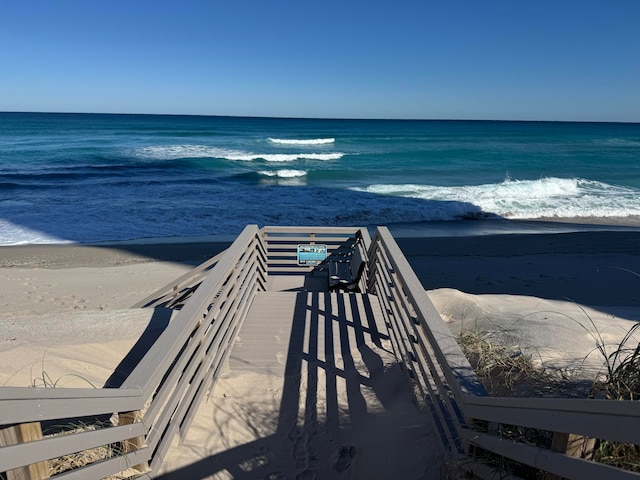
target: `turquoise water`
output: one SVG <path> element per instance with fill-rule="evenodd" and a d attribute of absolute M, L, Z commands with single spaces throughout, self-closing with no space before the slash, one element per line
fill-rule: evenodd
<path fill-rule="evenodd" d="M 336 120 L 176 116 L 0 113 L 0 244 L 103 241 L 161 237 L 237 234 L 248 222 L 263 225 L 393 225 L 420 222 L 449 226 L 470 220 L 602 217 L 619 220 L 640 215 L 640 124 L 529 122 Z"/>

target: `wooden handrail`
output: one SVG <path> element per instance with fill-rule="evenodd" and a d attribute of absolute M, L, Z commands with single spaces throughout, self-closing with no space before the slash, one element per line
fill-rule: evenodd
<path fill-rule="evenodd" d="M 578 435 L 640 445 L 640 410 L 636 402 L 603 400 L 498 398 L 489 397 L 452 334 L 427 296 L 412 268 L 388 230 L 379 226 L 372 241 L 366 227 L 259 227 L 249 224 L 224 254 L 211 259 L 166 287 L 172 292 L 194 282 L 200 284 L 138 365 L 118 389 L 88 389 L 0 388 L 0 427 L 73 417 L 104 417 L 119 412 L 120 423 L 116 426 L 57 437 L 49 437 L 0 447 L 0 470 L 21 469 L 82 449 L 126 441 L 131 447 L 119 456 L 62 474 L 61 478 L 97 478 L 115 474 L 135 464 L 142 476 L 156 472 L 175 434 L 190 425 L 200 400 L 216 378 L 214 374 L 227 357 L 255 293 L 266 288 L 268 271 L 287 274 L 308 272 L 310 267 L 295 264 L 296 242 L 325 243 L 333 249 L 359 231 L 367 250 L 366 290 L 379 299 L 396 354 L 420 390 L 425 408 L 431 415 L 452 461 L 465 460 L 463 468 L 487 479 L 495 474 L 495 469 L 472 455 L 476 448 L 567 478 L 640 478 L 640 474 L 598 464 L 550 449 L 501 438 L 497 425 L 504 424 L 555 432 L 557 436 Z M 44 474 L 28 473 L 33 478 L 45 478 Z M 147 300 L 166 299 L 166 293 Z"/>
<path fill-rule="evenodd" d="M 378 227 L 369 253 L 370 289 L 378 295 L 387 317 L 397 355 L 402 359 L 415 381 L 422 381 L 421 391 L 434 399 L 429 410 L 436 425 L 441 430 L 443 447 L 450 452 L 451 461 L 483 478 L 506 478 L 508 474 L 493 466 L 483 466 L 484 460 L 472 457 L 471 446 L 479 447 L 484 451 L 548 472 L 551 478 L 610 478 L 615 479 L 640 478 L 640 474 L 578 458 L 572 458 L 572 452 L 560 453 L 547 448 L 533 446 L 500 437 L 497 425 L 502 424 L 555 432 L 555 436 L 583 438 L 579 435 L 606 440 L 640 445 L 640 408 L 637 402 L 587 399 L 515 398 L 490 398 L 448 328 L 428 298 L 415 274 L 393 238 L 385 227 Z M 495 426 L 487 431 L 476 430 L 475 425 L 478 421 Z M 464 452 L 458 449 L 459 444 L 464 446 Z"/>

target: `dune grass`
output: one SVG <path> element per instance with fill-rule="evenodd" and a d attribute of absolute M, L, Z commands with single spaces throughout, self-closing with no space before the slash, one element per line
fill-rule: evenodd
<path fill-rule="evenodd" d="M 582 390 L 574 388 L 571 382 L 540 368 L 531 356 L 524 354 L 518 346 L 506 346 L 493 342 L 490 334 L 477 330 L 462 330 L 458 337 L 459 344 L 490 395 L 495 396 L 527 397 L 536 396 L 561 398 L 574 397 Z M 595 324 L 587 315 L 587 324 L 578 322 L 594 338 L 595 350 L 602 358 L 602 371 L 593 380 L 590 390 L 584 394 L 583 398 L 601 398 L 611 400 L 640 400 L 640 323 L 630 328 L 619 343 L 612 347 L 608 346 Z M 593 461 L 640 473 L 640 445 L 596 439 L 591 457 Z M 502 426 L 499 432 L 500 436 L 524 443 L 550 449 L 553 438 L 551 432 L 515 426 Z M 500 469 L 535 478 L 545 478 L 544 474 L 528 467 L 491 456 L 487 459 L 498 465 Z"/>

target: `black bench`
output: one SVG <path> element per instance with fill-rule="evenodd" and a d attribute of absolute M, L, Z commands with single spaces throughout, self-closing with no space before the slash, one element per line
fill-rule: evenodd
<path fill-rule="evenodd" d="M 356 235 L 355 241 L 350 245 L 348 249 L 340 249 L 331 254 L 325 261 L 328 271 L 328 287 L 329 291 L 343 290 L 354 292 L 360 292 L 359 283 L 366 266 L 366 262 L 362 255 L 363 244 L 360 236 Z"/>

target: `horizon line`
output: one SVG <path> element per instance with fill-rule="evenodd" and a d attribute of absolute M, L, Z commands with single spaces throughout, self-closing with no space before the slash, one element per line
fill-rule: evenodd
<path fill-rule="evenodd" d="M 234 118 L 261 119 L 302 120 L 352 121 L 405 121 L 428 122 L 504 122 L 537 123 L 607 123 L 630 124 L 640 124 L 640 121 L 592 120 L 545 120 L 511 119 L 492 119 L 488 118 L 484 119 L 458 118 L 393 118 L 371 117 L 321 117 L 285 116 L 247 115 L 207 114 L 171 113 L 148 113 L 114 112 L 91 112 L 69 111 L 8 111 L 0 110 L 0 114 L 40 114 L 63 115 L 103 115 L 126 116 L 154 116 L 197 117 Z"/>

